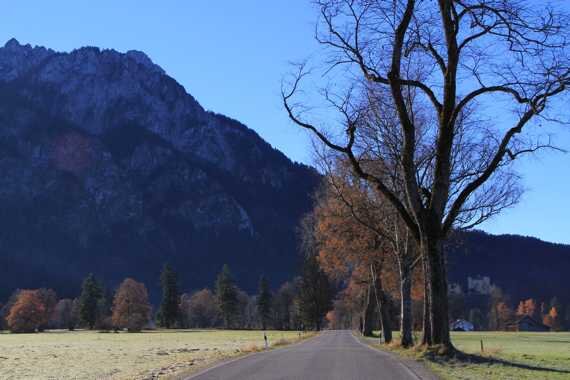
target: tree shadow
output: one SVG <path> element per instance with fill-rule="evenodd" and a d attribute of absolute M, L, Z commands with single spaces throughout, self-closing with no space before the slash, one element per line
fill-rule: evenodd
<path fill-rule="evenodd" d="M 223 330 L 209 329 L 165 329 L 162 328 L 158 329 L 141 330 L 140 333 L 177 333 L 175 334 L 182 333 L 199 333 L 210 332 L 221 331 Z"/>
<path fill-rule="evenodd" d="M 435 352 L 429 351 L 425 352 L 424 357 L 425 359 L 441 365 L 453 363 L 466 365 L 470 364 L 487 365 L 501 365 L 520 369 L 536 371 L 570 374 L 570 369 L 566 369 L 546 367 L 522 363 L 494 357 L 465 353 L 457 350 L 451 355 L 447 356 L 439 355 Z"/>
<path fill-rule="evenodd" d="M 539 341 L 542 343 L 555 343 L 566 344 L 570 343 L 570 340 L 559 340 L 551 339 L 545 340 L 547 339 Z"/>

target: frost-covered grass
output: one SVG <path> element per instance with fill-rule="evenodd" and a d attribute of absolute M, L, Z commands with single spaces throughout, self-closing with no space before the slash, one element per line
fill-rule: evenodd
<path fill-rule="evenodd" d="M 463 353 L 456 358 L 444 360 L 436 355 L 416 350 L 402 350 L 398 348 L 392 349 L 405 356 L 410 356 L 422 361 L 437 374 L 444 379 L 462 380 L 499 379 L 533 380 L 538 379 L 570 379 L 570 332 L 553 333 L 497 332 L 453 332 L 452 337 L 453 344 Z M 481 353 L 481 339 L 485 350 Z"/>
<path fill-rule="evenodd" d="M 262 349 L 264 345 L 263 332 L 257 331 L 192 330 L 158 330 L 139 333 L 102 333 L 90 331 L 51 331 L 35 334 L 20 334 L 0 333 L 0 379 L 140 379 L 175 378 L 182 374 L 187 374 L 205 367 L 219 360 Z M 293 342 L 299 339 L 298 332 L 268 331 L 268 338 L 271 345 L 286 342 Z"/>

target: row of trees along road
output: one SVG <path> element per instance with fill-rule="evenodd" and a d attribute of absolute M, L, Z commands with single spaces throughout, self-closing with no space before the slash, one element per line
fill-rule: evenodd
<path fill-rule="evenodd" d="M 290 282 L 283 284 L 275 296 L 272 292 L 266 278 L 262 276 L 259 282 L 258 293 L 254 301 L 257 315 L 262 329 L 266 329 L 270 326 L 279 329 L 306 329 L 321 330 L 326 313 L 332 309 L 332 300 L 334 296 L 334 291 L 325 273 L 321 268 L 314 255 L 307 254 L 303 263 L 301 275 Z M 224 328 L 239 327 L 234 319 L 239 315 L 237 311 L 239 306 L 239 292 L 230 273 L 229 267 L 224 265 L 222 272 L 217 276 L 215 293 Z"/>
<path fill-rule="evenodd" d="M 283 84 L 282 95 L 286 112 L 295 124 L 309 131 L 324 147 L 328 162 L 350 169 L 351 180 L 373 195 L 374 202 L 388 211 L 390 221 L 386 224 L 383 215 L 370 226 L 379 241 L 378 248 L 397 243 L 396 255 L 400 258 L 401 281 L 407 281 L 410 266 L 421 265 L 425 278 L 425 317 L 422 344 L 439 346 L 441 353 L 453 353 L 448 321 L 448 286 L 443 244 L 454 230 L 474 227 L 518 201 L 521 191 L 513 163 L 522 156 L 553 147 L 549 139 L 536 133 L 535 126 L 562 119 L 556 105 L 564 104 L 570 79 L 568 15 L 541 2 L 518 0 L 316 0 L 319 15 L 315 36 L 324 51 L 322 62 L 300 64 Z M 409 323 L 404 322 L 403 345 L 409 345 Z M 402 305 L 403 315 L 408 306 Z"/>
<path fill-rule="evenodd" d="M 213 327 L 236 328 L 316 329 L 320 329 L 326 313 L 332 308 L 333 291 L 327 277 L 320 268 L 314 257 L 308 257 L 305 261 L 300 276 L 282 285 L 275 293 L 271 291 L 269 281 L 261 276 L 257 295 L 249 296 L 237 286 L 228 266 L 224 266 L 216 280 L 214 293 L 206 288 L 190 294 L 179 294 L 177 274 L 168 264 L 163 267 L 160 277 L 162 296 L 156 317 L 157 325 L 164 328 L 204 328 Z M 52 289 L 16 290 L 5 306 L 0 305 L 0 330 L 5 326 L 14 332 L 35 332 L 50 328 L 73 330 L 78 327 L 90 329 L 139 331 L 146 326 L 152 325 L 152 308 L 145 285 L 129 278 L 125 279 L 113 294 L 106 291 L 103 285 L 91 274 L 84 279 L 79 298 L 58 300 L 56 293 Z"/>

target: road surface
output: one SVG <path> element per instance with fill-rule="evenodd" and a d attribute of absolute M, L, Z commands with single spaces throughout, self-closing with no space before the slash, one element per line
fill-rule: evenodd
<path fill-rule="evenodd" d="M 279 349 L 251 355 L 219 365 L 192 376 L 188 380 L 328 380 L 376 380 L 380 379 L 393 380 L 413 380 L 424 379 L 417 369 L 410 368 L 390 354 L 379 351 L 365 345 L 355 338 L 350 331 L 327 331 L 302 343 Z"/>

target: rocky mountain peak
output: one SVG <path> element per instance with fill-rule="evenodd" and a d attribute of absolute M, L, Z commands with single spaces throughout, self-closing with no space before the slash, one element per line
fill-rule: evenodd
<path fill-rule="evenodd" d="M 9 39 L 4 46 L 4 48 L 12 50 L 20 48 L 21 46 L 17 39 L 13 38 Z"/>
<path fill-rule="evenodd" d="M 143 52 L 136 50 L 130 50 L 126 52 L 126 57 L 132 59 L 137 63 L 143 66 L 149 70 L 156 72 L 160 74 L 165 74 L 165 71 L 159 66 L 153 63 L 153 61 Z"/>
<path fill-rule="evenodd" d="M 42 47 L 33 47 L 29 44 L 23 45 L 18 42 L 15 38 L 11 38 L 0 50 L 0 80 L 9 81 L 14 80 L 26 72 L 32 67 L 38 64 L 51 55 L 56 54 L 53 50 Z"/>
<path fill-rule="evenodd" d="M 272 260 L 281 271 L 274 280 L 283 281 L 293 269 L 296 246 L 295 226 L 300 216 L 309 209 L 311 193 L 318 179 L 314 171 L 291 161 L 240 122 L 204 109 L 186 90 L 142 52 L 133 50 L 124 53 L 95 47 L 84 47 L 68 52 L 59 52 L 10 40 L 0 50 L 0 207 L 0 268 L 10 262 L 19 269 L 12 279 L 30 279 L 26 282 L 13 283 L 0 275 L 0 288 L 41 286 L 35 282 L 48 283 L 57 288 L 58 278 L 62 281 L 59 291 L 89 272 L 98 273 L 114 284 L 129 272 L 150 283 L 155 271 L 166 261 L 187 269 L 193 286 L 205 286 L 224 263 L 233 265 L 235 273 L 248 273 L 254 286 L 266 260 Z M 53 263 L 53 271 L 46 273 L 44 262 Z"/>

